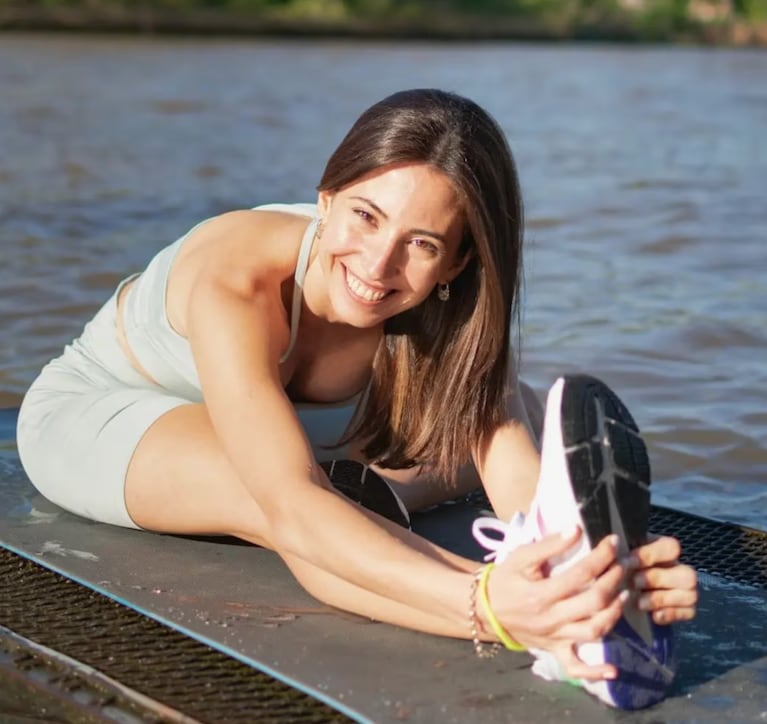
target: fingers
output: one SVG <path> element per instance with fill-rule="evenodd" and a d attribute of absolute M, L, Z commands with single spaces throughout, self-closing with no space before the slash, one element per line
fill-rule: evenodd
<path fill-rule="evenodd" d="M 594 641 L 604 637 L 614 628 L 622 614 L 624 606 L 629 598 L 628 592 L 624 591 L 612 599 L 606 606 L 595 611 L 591 610 L 586 617 L 566 623 L 557 630 L 557 636 L 579 643 Z"/>
<path fill-rule="evenodd" d="M 625 577 L 625 568 L 616 563 L 617 536 L 609 536 L 579 561 L 564 571 L 558 571 L 556 575 L 547 577 L 549 559 L 566 551 L 582 536 L 582 531 L 576 529 L 571 536 L 552 535 L 539 542 L 518 548 L 504 564 L 529 584 L 528 590 L 518 590 L 514 597 L 517 609 L 527 611 L 527 624 L 536 634 L 546 636 L 563 623 L 588 617 L 610 605 L 616 597 Z"/>
<path fill-rule="evenodd" d="M 549 581 L 541 581 L 535 585 L 539 599 L 546 602 L 526 618 L 524 624 L 527 632 L 536 637 L 552 641 L 563 640 L 580 642 L 591 641 L 605 636 L 616 624 L 622 613 L 623 607 L 629 597 L 629 592 L 620 592 L 624 578 L 624 569 L 619 565 L 614 563 L 606 572 L 587 587 L 565 597 L 550 599 L 552 587 L 545 588 Z"/>
<path fill-rule="evenodd" d="M 550 577 L 547 581 L 552 597 L 561 598 L 572 595 L 583 590 L 599 577 L 610 567 L 615 564 L 618 544 L 618 536 L 612 535 L 605 538 L 590 552 L 579 561 L 566 570 L 558 571 L 556 575 Z"/>
<path fill-rule="evenodd" d="M 696 608 L 694 607 L 678 607 L 664 608 L 659 610 L 653 611 L 652 618 L 655 623 L 661 625 L 665 625 L 692 620 L 696 614 Z"/>
<path fill-rule="evenodd" d="M 619 564 L 614 564 L 598 578 L 585 587 L 581 587 L 575 592 L 559 599 L 548 608 L 546 622 L 553 629 L 573 621 L 580 621 L 612 607 L 621 590 L 624 578 L 624 570 Z M 589 640 L 595 636 L 584 638 L 565 633 L 576 640 Z M 621 614 L 618 607 L 618 616 Z"/>
<path fill-rule="evenodd" d="M 638 568 L 648 568 L 654 566 L 676 562 L 681 554 L 681 547 L 678 541 L 674 538 L 665 536 L 655 538 L 646 544 L 632 551 L 631 555 L 634 565 Z"/>
<path fill-rule="evenodd" d="M 697 589 L 685 590 L 674 589 L 670 590 L 656 590 L 642 593 L 637 597 L 636 605 L 640 610 L 652 613 L 653 622 L 664 625 L 676 622 L 687 621 L 695 617 L 698 594 Z"/>
<path fill-rule="evenodd" d="M 561 571 L 550 579 L 553 583 L 549 587 L 549 602 L 575 593 L 586 587 L 615 562 L 618 543 L 617 536 L 611 535 L 602 540 L 597 546 L 579 561 L 566 570 Z M 539 580 L 549 575 L 550 561 L 559 558 L 578 543 L 585 533 L 577 526 L 573 530 L 548 536 L 537 542 L 522 546 L 513 553 L 505 563 L 519 572 L 530 581 Z"/>
<path fill-rule="evenodd" d="M 640 610 L 649 612 L 663 608 L 686 607 L 694 607 L 698 599 L 698 592 L 694 589 L 678 589 L 662 590 L 654 590 L 642 593 L 637 597 L 637 606 Z"/>
<path fill-rule="evenodd" d="M 514 559 L 514 567 L 522 572 L 531 571 L 539 572 L 547 565 L 549 559 L 562 555 L 580 539 L 582 532 L 578 526 L 560 533 L 546 536 L 542 540 L 519 547 L 510 558 Z"/>
<path fill-rule="evenodd" d="M 555 654 L 565 673 L 570 679 L 578 679 L 594 681 L 606 679 L 616 679 L 618 674 L 617 670 L 613 665 L 607 664 L 591 665 L 581 660 L 577 655 L 573 644 L 570 643 L 556 648 L 553 653 Z"/>
<path fill-rule="evenodd" d="M 629 582 L 634 592 L 637 607 L 642 611 L 651 612 L 653 621 L 662 625 L 691 620 L 695 616 L 698 599 L 697 576 L 692 567 L 682 564 L 665 562 L 656 564 L 632 574 Z M 653 543 L 664 542 L 665 550 L 661 555 L 669 555 L 674 552 L 673 539 L 665 538 Z M 644 547 L 643 561 L 658 560 L 652 550 L 648 550 L 653 544 Z"/>
<path fill-rule="evenodd" d="M 580 543 L 585 546 L 582 530 L 576 529 L 569 533 L 548 536 L 541 541 L 518 548 L 502 565 L 508 571 L 508 577 L 496 577 L 509 583 L 509 599 L 515 602 L 503 618 L 513 636 L 527 645 L 552 650 L 561 648 L 568 676 L 587 679 L 607 678 L 614 669 L 592 666 L 579 660 L 572 648 L 573 644 L 595 641 L 607 635 L 617 623 L 627 603 L 651 614 L 655 623 L 664 624 L 693 619 L 698 598 L 697 577 L 693 568 L 676 562 L 680 551 L 679 542 L 669 537 L 658 538 L 632 552 L 630 560 L 617 560 L 618 538 L 610 535 L 568 568 L 566 564 L 557 569 L 556 575 L 549 575 L 549 564 Z M 631 593 L 623 591 L 628 581 Z"/>
<path fill-rule="evenodd" d="M 681 564 L 667 566 L 658 566 L 639 571 L 632 575 L 631 584 L 636 590 L 665 589 L 678 589 L 692 591 L 697 589 L 697 575 L 692 567 Z"/>

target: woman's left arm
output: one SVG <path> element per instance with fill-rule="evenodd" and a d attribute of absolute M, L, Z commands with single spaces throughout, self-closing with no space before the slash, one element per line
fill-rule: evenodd
<path fill-rule="evenodd" d="M 503 520 L 510 520 L 516 511 L 526 512 L 533 498 L 539 475 L 540 461 L 537 444 L 537 435 L 529 421 L 518 385 L 507 396 L 507 420 L 490 436 L 485 445 L 475 452 L 472 461 L 458 469 L 456 484 L 452 485 L 437 476 L 426 466 L 394 470 L 371 464 L 371 468 L 388 482 L 411 512 L 419 510 L 483 487 L 497 516 Z M 359 443 L 352 443 L 349 454 L 352 458 L 368 464 Z"/>
<path fill-rule="evenodd" d="M 530 422 L 518 378 L 514 369 L 510 369 L 506 405 L 506 421 L 475 451 L 474 462 L 483 486 L 497 517 L 508 522 L 516 512 L 527 513 L 534 496 L 540 473 L 540 458 L 538 434 Z"/>
<path fill-rule="evenodd" d="M 508 419 L 491 437 L 476 455 L 476 466 L 496 515 L 506 522 L 517 512 L 527 512 L 534 495 L 540 471 L 540 459 L 537 432 L 532 429 L 524 403 L 518 379 L 512 372 L 509 381 L 510 391 L 507 402 Z M 680 543 L 672 537 L 654 537 L 646 544 L 632 551 L 629 563 L 629 587 L 639 608 L 652 613 L 653 619 L 658 625 L 693 619 L 695 615 L 698 596 L 697 577 L 693 568 L 678 561 L 681 551 Z"/>

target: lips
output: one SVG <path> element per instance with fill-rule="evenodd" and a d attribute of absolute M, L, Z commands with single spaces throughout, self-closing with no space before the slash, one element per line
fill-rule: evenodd
<path fill-rule="evenodd" d="M 379 302 L 385 298 L 389 294 L 391 290 L 384 290 L 370 286 L 357 277 L 347 268 L 345 268 L 345 277 L 347 287 L 354 297 L 369 303 L 374 303 Z"/>

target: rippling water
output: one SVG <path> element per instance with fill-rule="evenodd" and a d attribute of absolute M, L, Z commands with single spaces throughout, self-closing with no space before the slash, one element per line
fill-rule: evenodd
<path fill-rule="evenodd" d="M 585 370 L 603 377 L 621 393 L 648 437 L 654 469 L 656 501 L 701 514 L 767 528 L 767 285 L 764 280 L 767 215 L 767 52 L 749 51 L 496 44 L 454 45 L 0 36 L 0 329 L 0 406 L 15 406 L 39 367 L 71 339 L 126 272 L 140 269 L 153 253 L 208 214 L 270 201 L 310 200 L 327 156 L 362 109 L 392 91 L 409 86 L 437 86 L 468 94 L 492 111 L 507 132 L 519 166 L 527 208 L 526 283 L 522 353 L 524 377 L 542 392 L 560 371 Z"/>

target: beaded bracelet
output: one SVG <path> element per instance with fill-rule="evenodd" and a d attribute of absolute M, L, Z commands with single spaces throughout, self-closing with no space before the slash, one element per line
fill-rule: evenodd
<path fill-rule="evenodd" d="M 501 642 L 508 650 L 520 652 L 521 651 L 526 651 L 526 647 L 514 640 L 504 628 L 496 616 L 490 604 L 488 593 L 488 586 L 489 576 L 495 565 L 494 563 L 489 563 L 481 569 L 479 573 L 478 588 L 481 602 L 488 621 L 493 631 Z"/>
<path fill-rule="evenodd" d="M 481 627 L 476 608 L 476 600 L 477 592 L 480 580 L 487 566 L 482 566 L 475 571 L 472 578 L 469 597 L 469 619 L 473 645 L 477 657 L 487 659 L 492 658 L 500 651 L 501 647 L 498 643 L 493 643 L 491 646 L 485 647 L 479 637 L 479 631 Z"/>

